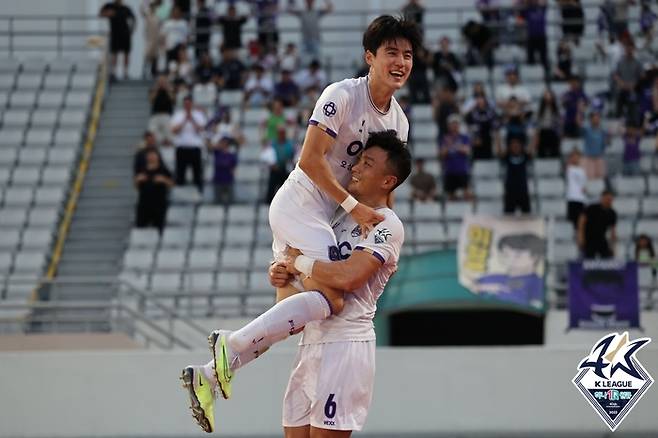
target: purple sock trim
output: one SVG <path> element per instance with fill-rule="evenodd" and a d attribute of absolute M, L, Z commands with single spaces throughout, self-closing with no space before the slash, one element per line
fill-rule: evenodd
<path fill-rule="evenodd" d="M 325 299 L 330 310 L 330 315 L 334 315 L 334 311 L 330 301 L 325 294 L 321 291 L 317 290 L 316 292 L 317 292 Z"/>

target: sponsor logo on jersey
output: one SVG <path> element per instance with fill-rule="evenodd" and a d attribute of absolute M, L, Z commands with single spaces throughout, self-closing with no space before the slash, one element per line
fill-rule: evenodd
<path fill-rule="evenodd" d="M 374 238 L 376 244 L 381 244 L 387 241 L 390 236 L 391 238 L 392 234 L 387 228 L 381 228 L 376 231 Z"/>
<path fill-rule="evenodd" d="M 331 101 L 326 103 L 323 107 L 323 111 L 325 116 L 328 117 L 332 117 L 336 114 L 337 110 L 336 104 Z"/>
<path fill-rule="evenodd" d="M 358 224 L 351 232 L 351 236 L 355 238 L 361 236 L 362 232 L 360 227 Z"/>
<path fill-rule="evenodd" d="M 653 379 L 644 368 L 636 357 L 636 353 L 644 346 L 650 342 L 651 338 L 640 338 L 630 342 L 627 331 L 622 334 L 612 333 L 604 336 L 596 343 L 588 356 L 583 359 L 578 367 L 579 373 L 574 377 L 573 383 L 613 433 L 624 419 L 653 383 Z"/>

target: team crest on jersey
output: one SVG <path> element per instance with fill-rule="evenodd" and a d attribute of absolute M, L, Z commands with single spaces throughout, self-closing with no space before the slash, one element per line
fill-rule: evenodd
<path fill-rule="evenodd" d="M 574 384 L 613 433 L 615 430 L 653 383 L 653 379 L 643 367 L 635 355 L 641 348 L 650 342 L 651 338 L 640 338 L 630 342 L 627 331 L 622 334 L 612 333 L 604 336 L 595 344 L 588 356 L 583 359 L 578 367 L 579 371 L 573 380 Z"/>
<path fill-rule="evenodd" d="M 332 117 L 336 114 L 337 110 L 336 104 L 334 102 L 330 101 L 323 106 L 323 111 L 326 117 Z"/>
<path fill-rule="evenodd" d="M 390 236 L 391 238 L 392 234 L 387 228 L 381 228 L 376 231 L 374 238 L 376 244 L 381 244 L 387 241 Z"/>
<path fill-rule="evenodd" d="M 361 236 L 362 232 L 360 227 L 358 224 L 351 232 L 351 236 L 355 238 Z"/>

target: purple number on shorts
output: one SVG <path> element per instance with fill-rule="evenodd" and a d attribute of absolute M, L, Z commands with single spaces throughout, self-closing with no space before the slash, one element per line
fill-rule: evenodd
<path fill-rule="evenodd" d="M 334 393 L 330 394 L 326 402 L 324 409 L 325 416 L 330 419 L 334 417 L 336 413 L 336 409 L 337 407 L 336 402 L 333 400 L 335 395 Z"/>

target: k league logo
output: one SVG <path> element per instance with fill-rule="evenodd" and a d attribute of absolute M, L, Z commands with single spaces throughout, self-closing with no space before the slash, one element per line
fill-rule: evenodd
<path fill-rule="evenodd" d="M 649 338 L 640 338 L 629 342 L 628 332 L 622 334 L 614 333 L 606 335 L 595 344 L 589 355 L 582 360 L 578 368 L 580 372 L 573 378 L 573 383 L 612 431 L 614 431 L 653 383 L 653 379 L 644 368 L 635 356 L 640 349 L 652 340 Z"/>

